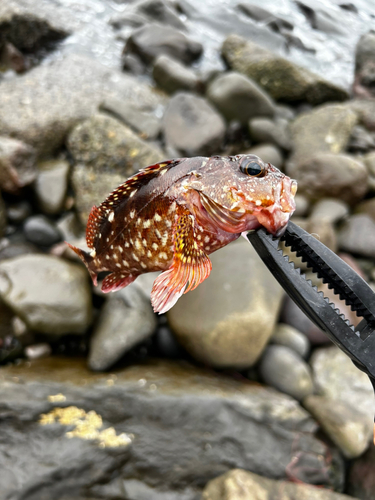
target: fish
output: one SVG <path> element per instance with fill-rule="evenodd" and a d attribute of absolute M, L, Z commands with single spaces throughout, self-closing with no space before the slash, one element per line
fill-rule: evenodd
<path fill-rule="evenodd" d="M 129 285 L 141 274 L 156 271 L 162 271 L 153 284 L 151 300 L 154 311 L 161 314 L 169 310 L 184 293 L 193 290 L 209 276 L 212 268 L 209 255 L 237 239 L 240 235 L 263 226 L 276 237 L 281 234 L 295 209 L 294 197 L 297 190 L 297 182 L 287 176 L 271 164 L 252 154 L 243 155 L 182 158 L 167 160 L 147 167 L 139 171 L 114 190 L 103 203 L 91 209 L 86 230 L 86 241 L 90 253 L 67 243 L 85 264 L 96 286 L 98 273 L 105 271 L 109 272 L 102 282 L 103 293 L 113 292 Z"/>

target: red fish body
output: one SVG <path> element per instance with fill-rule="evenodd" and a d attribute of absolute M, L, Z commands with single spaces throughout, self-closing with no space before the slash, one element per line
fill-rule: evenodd
<path fill-rule="evenodd" d="M 207 157 L 184 158 L 162 162 L 142 170 L 122 184 L 98 207 L 93 207 L 87 224 L 86 238 L 90 253 L 69 245 L 81 258 L 87 267 L 93 280 L 97 285 L 97 274 L 102 271 L 111 271 L 101 284 L 104 292 L 115 291 L 128 285 L 141 274 L 154 271 L 163 271 L 154 282 L 151 299 L 155 311 L 161 313 L 171 308 L 182 294 L 197 287 L 211 272 L 211 262 L 208 255 L 238 238 L 242 232 L 263 226 L 273 234 L 278 234 L 286 225 L 295 208 L 294 197 L 297 187 L 296 181 L 292 180 L 270 164 L 266 164 L 256 155 L 239 155 L 227 157 Z"/>

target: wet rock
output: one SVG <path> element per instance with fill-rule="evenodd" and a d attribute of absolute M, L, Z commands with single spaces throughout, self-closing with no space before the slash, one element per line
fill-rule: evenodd
<path fill-rule="evenodd" d="M 293 156 L 291 161 L 296 165 L 304 162 L 319 153 L 332 153 L 337 154 L 343 152 L 346 148 L 353 128 L 357 121 L 357 114 L 348 106 L 337 104 L 325 105 L 299 115 L 293 122 L 290 127 L 292 137 L 293 151 Z"/>
<path fill-rule="evenodd" d="M 291 147 L 291 141 L 289 129 L 289 124 L 288 120 L 280 118 L 273 120 L 265 118 L 255 118 L 249 121 L 249 129 L 250 137 L 257 142 L 262 142 L 271 143 L 284 150 L 290 151 Z"/>
<path fill-rule="evenodd" d="M 345 217 L 349 215 L 349 208 L 348 204 L 340 200 L 332 198 L 323 198 L 316 203 L 313 207 L 310 217 L 311 220 L 316 221 L 324 220 L 334 224 L 345 218 Z"/>
<path fill-rule="evenodd" d="M 371 191 L 375 191 L 375 152 L 371 152 L 366 155 L 363 156 L 363 161 L 368 171 L 369 177 L 369 188 Z"/>
<path fill-rule="evenodd" d="M 237 35 L 230 35 L 224 42 L 222 49 L 222 55 L 230 68 L 244 74 L 254 80 L 276 100 L 291 101 L 306 101 L 314 105 L 332 100 L 339 101 L 349 99 L 346 91 L 303 68 L 271 52 L 264 48 Z"/>
<path fill-rule="evenodd" d="M 271 98 L 263 91 L 259 85 L 242 74 L 234 72 L 227 72 L 212 81 L 208 87 L 207 92 L 207 97 L 215 106 L 227 121 L 235 120 L 240 121 L 243 125 L 247 123 L 249 119 L 259 116 L 263 116 L 272 117 L 275 112 L 275 107 Z"/>
<path fill-rule="evenodd" d="M 368 189 L 368 175 L 367 170 L 361 161 L 354 157 L 348 155 L 325 153 L 319 153 L 303 162 L 293 168 L 288 168 L 288 174 L 298 181 L 298 189 L 310 199 L 317 199 L 327 197 L 333 197 L 338 198 L 347 203 L 352 205 L 356 203 L 364 197 Z"/>
<path fill-rule="evenodd" d="M 311 400 L 307 407 L 314 415 L 330 437 L 339 447 L 345 456 L 350 457 L 358 456 L 364 452 L 373 437 L 373 390 L 372 385 L 367 376 L 353 365 L 350 359 L 338 347 L 333 346 L 315 351 L 311 359 L 311 364 L 316 390 L 319 396 L 327 401 Z"/>
<path fill-rule="evenodd" d="M 4 202 L 0 192 L 0 239 L 5 233 L 7 221 L 6 210 Z"/>
<path fill-rule="evenodd" d="M 28 145 L 18 140 L 8 137 L 0 137 L 0 186 L 4 191 L 11 192 L 17 192 L 21 188 L 33 182 L 37 175 L 36 164 L 36 153 L 34 149 Z M 0 119 L 0 129 L 1 127 L 1 117 Z"/>
<path fill-rule="evenodd" d="M 121 59 L 122 65 L 122 69 L 131 73 L 136 76 L 143 75 L 146 71 L 147 70 L 146 66 L 141 60 L 139 57 L 133 54 L 123 54 Z"/>
<path fill-rule="evenodd" d="M 192 156 L 202 155 L 207 156 L 219 153 L 222 147 L 225 131 L 225 124 L 221 117 L 205 99 L 186 92 L 182 92 L 176 94 L 170 101 L 165 112 L 162 125 L 167 145 L 179 151 L 181 155 Z"/>
<path fill-rule="evenodd" d="M 64 160 L 52 160 L 39 163 L 38 168 L 38 173 L 34 187 L 38 205 L 43 212 L 47 214 L 58 214 L 63 210 L 66 193 L 67 193 L 69 169 L 70 167 L 68 162 Z"/>
<path fill-rule="evenodd" d="M 353 462 L 350 469 L 347 490 L 348 488 L 348 493 L 362 500 L 372 500 L 375 489 L 375 477 L 374 473 L 375 465 L 375 448 L 371 446 L 364 455 Z"/>
<path fill-rule="evenodd" d="M 189 68 L 172 58 L 166 55 L 162 55 L 156 59 L 153 68 L 153 77 L 156 83 L 161 89 L 170 94 L 173 94 L 180 90 L 193 91 L 198 91 L 202 85 L 195 71 Z"/>
<path fill-rule="evenodd" d="M 272 144 L 261 144 L 253 147 L 246 151 L 246 154 L 254 154 L 260 157 L 263 161 L 268 162 L 275 166 L 275 167 L 280 169 L 283 165 L 284 161 L 281 151 L 277 147 Z"/>
<path fill-rule="evenodd" d="M 159 56 L 163 54 L 167 55 L 186 64 L 190 64 L 196 60 L 201 56 L 203 49 L 202 45 L 188 37 L 183 33 L 172 27 L 154 23 L 150 23 L 145 26 L 143 26 L 134 31 L 128 39 L 124 50 L 124 54 L 133 53 L 137 55 L 146 63 L 150 64 Z"/>
<path fill-rule="evenodd" d="M 25 254 L 40 253 L 40 250 L 34 245 L 30 243 L 26 242 L 11 242 L 5 238 L 2 240 L 0 240 L 0 261 L 13 258 Z"/>
<path fill-rule="evenodd" d="M 0 135 L 8 135 L 21 139 L 36 148 L 40 157 L 49 155 L 61 147 L 65 140 L 67 133 L 78 123 L 94 113 L 104 98 L 117 98 L 125 101 L 129 100 L 154 109 L 164 103 L 164 97 L 154 91 L 148 86 L 140 82 L 132 76 L 108 69 L 91 59 L 76 55 L 72 55 L 60 61 L 36 68 L 15 80 L 5 81 L 1 83 L 0 104 L 1 113 L 0 120 Z"/>
<path fill-rule="evenodd" d="M 31 215 L 32 209 L 30 203 L 26 201 L 21 201 L 21 202 L 13 204 L 8 205 L 7 215 L 9 222 L 13 223 L 17 225 L 22 223 L 25 219 Z"/>
<path fill-rule="evenodd" d="M 349 106 L 358 116 L 360 123 L 364 125 L 368 130 L 373 131 L 375 130 L 375 100 L 372 98 L 357 98 L 359 99 L 354 99 L 348 103 Z"/>
<path fill-rule="evenodd" d="M 341 250 L 366 257 L 375 258 L 375 223 L 367 214 L 360 214 L 349 217 L 348 219 L 340 230 L 338 235 L 339 245 Z"/>
<path fill-rule="evenodd" d="M 345 35 L 345 32 L 339 23 L 344 21 L 340 17 L 340 13 L 336 10 L 332 11 L 331 7 L 331 12 L 324 6 L 317 2 L 296 1 L 297 5 L 305 15 L 313 28 L 320 31 L 330 34 L 334 34 Z"/>
<path fill-rule="evenodd" d="M 375 31 L 371 29 L 368 33 L 361 36 L 357 44 L 355 58 L 355 79 L 353 87 L 354 93 L 359 97 L 371 98 L 375 96 L 374 86 L 375 82 L 375 58 L 374 54 L 375 50 Z"/>
<path fill-rule="evenodd" d="M 375 134 L 370 132 L 364 127 L 360 125 L 356 125 L 353 129 L 347 147 L 348 151 L 361 154 L 365 153 L 375 148 Z"/>
<path fill-rule="evenodd" d="M 59 231 L 53 223 L 46 217 L 42 215 L 36 215 L 28 218 L 24 225 L 24 232 L 26 237 L 28 241 L 37 245 L 44 246 L 50 246 L 60 241 L 61 241 L 61 235 Z"/>
<path fill-rule="evenodd" d="M 256 5 L 249 3 L 241 3 L 237 6 L 242 12 L 256 21 L 260 21 L 265 23 L 268 25 L 276 22 L 279 27 L 284 29 L 293 30 L 293 24 L 287 20 L 279 16 L 277 16 L 265 9 Z"/>
<path fill-rule="evenodd" d="M 281 290 L 249 244 L 241 239 L 211 255 L 213 267 L 210 277 L 195 290 L 183 296 L 168 314 L 169 323 L 178 340 L 195 358 L 213 366 L 224 367 L 249 368 L 259 358 L 268 340 L 272 334 L 279 310 L 282 294 Z"/>
<path fill-rule="evenodd" d="M 0 295 L 3 300 L 27 325 L 30 329 L 53 336 L 69 333 L 84 333 L 91 322 L 91 294 L 86 269 L 51 256 L 43 255 L 24 255 L 0 262 Z"/>
<path fill-rule="evenodd" d="M 3 367 L 0 376 L 0 396 L 3 419 L 3 439 L 0 446 L 0 479 L 3 494 L 17 498 L 27 495 L 29 499 L 73 497 L 81 489 L 89 499 L 97 487 L 113 489 L 119 480 L 135 492 L 134 479 L 143 484 L 150 498 L 168 498 L 167 493 L 171 495 L 191 488 L 189 497 L 181 496 L 187 500 L 196 500 L 202 487 L 210 480 L 234 467 L 248 469 L 271 478 L 286 478 L 286 469 L 298 480 L 316 481 L 321 485 L 333 485 L 329 477 L 333 472 L 332 451 L 313 435 L 317 425 L 296 401 L 271 389 L 232 380 L 186 365 L 161 362 L 131 366 L 113 374 L 93 374 L 84 367 L 84 360 L 55 358 L 37 360 L 15 367 Z M 86 425 L 76 425 L 80 418 Z M 306 460 L 311 468 L 305 472 Z"/>
<path fill-rule="evenodd" d="M 69 241 L 80 238 L 84 233 L 84 226 L 80 222 L 77 216 L 74 212 L 69 212 L 65 214 L 57 221 L 56 226 L 60 232 L 64 241 Z"/>
<path fill-rule="evenodd" d="M 151 22 L 156 22 L 165 25 L 172 26 L 180 30 L 184 30 L 185 26 L 177 14 L 176 10 L 162 0 L 144 0 L 135 4 L 134 7 L 117 16 L 113 17 L 110 22 L 115 28 L 119 29 L 125 26 L 131 26 L 138 27 Z"/>
<path fill-rule="evenodd" d="M 110 192 L 125 181 L 127 177 L 134 173 L 139 169 L 163 160 L 163 154 L 157 147 L 147 143 L 138 137 L 132 130 L 115 119 L 103 114 L 98 114 L 77 125 L 72 131 L 68 138 L 67 145 L 75 161 L 72 176 L 72 182 L 76 197 L 76 206 L 82 222 L 86 222 L 92 206 L 104 200 Z"/>
<path fill-rule="evenodd" d="M 297 193 L 295 197 L 296 209 L 294 213 L 293 212 L 293 217 L 302 217 L 306 216 L 308 212 L 310 207 L 310 203 L 308 199 L 303 195 Z"/>
<path fill-rule="evenodd" d="M 154 332 L 157 324 L 155 315 L 152 309 L 149 298 L 143 293 L 137 283 L 133 283 L 116 294 L 109 297 L 102 309 L 91 340 L 89 357 L 88 362 L 90 368 L 99 371 L 108 369 L 133 347 L 137 344 L 151 336 Z"/>
<path fill-rule="evenodd" d="M 260 373 L 265 383 L 293 397 L 298 400 L 302 400 L 313 392 L 313 383 L 309 367 L 303 359 L 293 350 L 288 347 L 281 345 L 271 345 L 264 351 L 260 365 Z"/>
<path fill-rule="evenodd" d="M 292 350 L 296 352 L 301 358 L 306 358 L 308 354 L 310 349 L 310 345 L 307 337 L 298 330 L 294 328 L 287 324 L 279 323 L 276 327 L 269 342 L 279 345 L 287 347 Z"/>

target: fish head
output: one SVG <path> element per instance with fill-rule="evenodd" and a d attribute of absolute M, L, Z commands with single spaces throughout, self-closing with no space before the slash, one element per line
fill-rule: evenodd
<path fill-rule="evenodd" d="M 263 162 L 258 156 L 250 154 L 222 157 L 214 157 L 208 161 L 201 171 L 200 192 L 204 207 L 208 213 L 221 212 L 220 217 L 215 217 L 218 222 L 220 218 L 221 228 L 231 232 L 242 232 L 264 226 L 268 231 L 277 236 L 281 235 L 296 207 L 294 197 L 297 190 L 297 182 L 284 174 L 270 163 Z"/>

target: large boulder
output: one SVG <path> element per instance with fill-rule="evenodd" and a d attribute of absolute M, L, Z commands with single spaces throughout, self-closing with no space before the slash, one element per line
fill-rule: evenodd
<path fill-rule="evenodd" d="M 342 101 L 348 99 L 348 93 L 343 89 L 325 80 L 321 77 L 256 44 L 237 35 L 229 35 L 222 45 L 222 54 L 226 62 L 231 69 L 244 74 L 254 80 L 276 100 L 289 101 L 306 101 L 314 105 L 329 101 Z"/>

